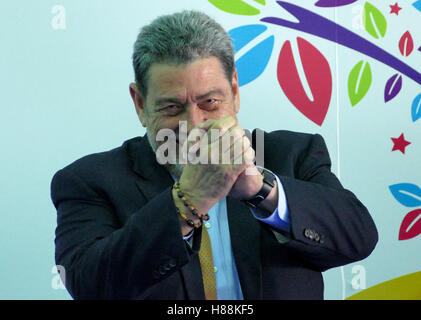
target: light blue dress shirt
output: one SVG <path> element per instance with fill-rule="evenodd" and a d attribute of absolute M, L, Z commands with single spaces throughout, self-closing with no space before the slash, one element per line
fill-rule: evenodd
<path fill-rule="evenodd" d="M 210 209 L 209 214 L 210 219 L 204 222 L 204 227 L 206 227 L 210 238 L 211 243 L 214 266 L 218 300 L 244 300 L 236 266 L 233 255 L 231 244 L 227 212 L 226 198 L 223 198 Z M 280 179 L 275 175 L 278 188 L 278 205 L 274 212 L 267 218 L 260 218 L 259 209 L 250 209 L 255 218 L 259 220 L 284 231 L 289 233 L 290 227 L 290 220 L 285 193 Z M 192 234 L 183 238 L 187 241 Z"/>

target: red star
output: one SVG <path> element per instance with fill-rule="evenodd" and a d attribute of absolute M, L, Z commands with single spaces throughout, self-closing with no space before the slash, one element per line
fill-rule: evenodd
<path fill-rule="evenodd" d="M 399 150 L 404 154 L 405 154 L 405 149 L 411 142 L 405 140 L 404 138 L 404 134 L 403 133 L 398 137 L 400 138 L 391 138 L 394 144 L 392 151 Z"/>
<path fill-rule="evenodd" d="M 395 13 L 397 15 L 399 15 L 399 11 L 403 8 L 399 7 L 398 3 L 395 3 L 395 5 L 389 5 L 391 9 L 391 10 L 390 14 Z"/>

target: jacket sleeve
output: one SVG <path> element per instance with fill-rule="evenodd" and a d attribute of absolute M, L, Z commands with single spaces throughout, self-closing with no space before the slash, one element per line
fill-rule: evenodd
<path fill-rule="evenodd" d="M 106 197 L 95 190 L 68 167 L 56 173 L 51 183 L 51 197 L 57 210 L 56 247 L 55 262 L 65 268 L 65 285 L 74 299 L 127 299 L 134 296 L 141 296 L 145 291 L 164 279 L 189 262 L 193 250 L 183 239 L 170 188 L 155 197 L 139 210 L 133 213 L 123 227 L 118 219 L 113 207 Z"/>
<path fill-rule="evenodd" d="M 331 171 L 331 163 L 327 148 L 323 139 L 320 135 L 316 134 L 312 138 L 306 150 L 297 158 L 296 173 L 295 177 L 279 176 L 285 191 L 290 217 L 291 226 L 289 236 L 290 240 L 285 243 L 292 253 L 308 263 L 320 271 L 357 261 L 365 258 L 373 251 L 378 240 L 378 235 L 376 227 L 367 209 L 351 191 L 344 189 L 338 179 Z"/>

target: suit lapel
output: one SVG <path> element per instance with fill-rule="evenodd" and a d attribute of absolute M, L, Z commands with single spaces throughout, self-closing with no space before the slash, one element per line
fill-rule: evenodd
<path fill-rule="evenodd" d="M 190 258 L 191 258 L 190 262 L 181 268 L 181 273 L 186 287 L 187 297 L 188 300 L 205 300 L 204 286 L 203 284 L 200 261 L 198 253 L 200 249 L 201 240 L 202 228 L 198 228 L 200 229 L 195 229 L 193 236 L 192 247 L 193 253 Z"/>
<path fill-rule="evenodd" d="M 239 200 L 227 197 L 227 206 L 230 234 L 233 252 L 244 298 L 248 300 L 257 300 L 262 299 L 262 287 L 260 257 L 260 228 L 259 223 L 252 215 L 249 208 Z"/>
<path fill-rule="evenodd" d="M 136 183 L 139 190 L 145 197 L 148 201 L 161 192 L 172 185 L 173 181 L 168 171 L 156 161 L 156 156 L 149 143 L 146 134 L 141 140 L 129 145 L 128 150 L 129 156 L 132 161 L 132 168 L 137 174 L 141 176 L 141 179 L 136 179 Z"/>

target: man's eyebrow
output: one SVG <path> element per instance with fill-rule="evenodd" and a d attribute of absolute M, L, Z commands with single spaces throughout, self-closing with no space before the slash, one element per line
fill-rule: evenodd
<path fill-rule="evenodd" d="M 155 100 L 154 104 L 157 106 L 162 104 L 165 103 L 171 102 L 172 103 L 182 104 L 186 103 L 177 98 L 173 97 L 162 97 L 156 100 Z M 224 95 L 224 91 L 221 89 L 214 89 L 202 95 L 196 97 L 196 100 L 202 100 L 210 96 L 215 95 L 222 96 Z"/>
<path fill-rule="evenodd" d="M 161 104 L 170 102 L 172 103 L 183 104 L 183 102 L 179 99 L 172 97 L 162 97 L 154 101 L 154 103 L 156 106 L 161 105 Z"/>
<path fill-rule="evenodd" d="M 217 95 L 222 96 L 224 95 L 224 91 L 221 89 L 214 89 L 210 91 L 205 94 L 201 95 L 196 97 L 196 100 L 201 100 L 213 95 Z"/>

